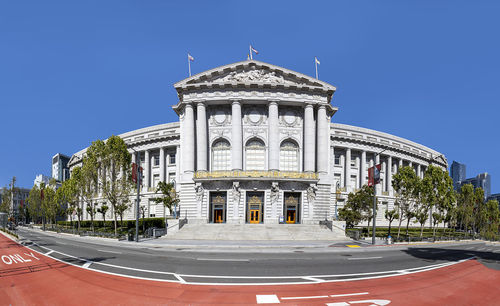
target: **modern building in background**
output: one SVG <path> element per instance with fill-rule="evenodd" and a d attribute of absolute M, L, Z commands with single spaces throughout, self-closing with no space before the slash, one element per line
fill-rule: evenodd
<path fill-rule="evenodd" d="M 455 190 L 458 190 L 460 186 L 460 182 L 465 180 L 466 178 L 466 165 L 453 161 L 452 166 L 451 164 L 450 170 L 451 178 L 452 178 Z"/>
<path fill-rule="evenodd" d="M 154 202 L 155 188 L 160 181 L 174 182 L 180 198 L 181 215 L 187 217 L 190 223 L 231 223 L 235 224 L 256 223 L 272 224 L 285 223 L 317 224 L 322 220 L 336 220 L 338 209 L 344 206 L 348 193 L 358 191 L 368 180 L 368 168 L 381 163 L 381 184 L 377 185 L 378 207 L 377 224 L 387 224 L 383 212 L 394 207 L 395 195 L 391 184 L 393 175 L 403 166 L 411 166 L 420 178 L 429 165 L 435 165 L 445 170 L 448 166 L 447 160 L 441 153 L 406 139 L 370 129 L 330 122 L 337 109 L 331 103 L 336 87 L 317 79 L 280 67 L 254 60 L 247 60 L 209 70 L 180 81 L 174 85 L 179 100 L 173 108 L 179 117 L 179 121 L 144 128 L 119 135 L 125 141 L 133 158 L 145 170 L 140 202 L 149 217 L 160 217 L 170 213 L 161 205 Z M 72 155 L 69 165 L 71 169 L 81 165 L 86 148 Z M 135 218 L 135 203 L 126 213 L 125 219 Z M 103 198 L 95 198 L 98 207 L 107 201 Z M 91 218 L 82 206 L 85 220 Z M 135 196 L 131 192 L 130 203 L 134 203 Z M 139 161 L 134 152 L 140 152 Z M 110 209 L 108 219 L 114 213 Z"/>
<path fill-rule="evenodd" d="M 37 175 L 34 181 L 33 185 L 39 187 L 40 187 L 41 183 L 48 185 L 51 178 L 48 176 L 42 175 L 44 174 L 41 174 Z"/>
<path fill-rule="evenodd" d="M 492 200 L 496 200 L 499 204 L 499 208 L 500 206 L 500 193 L 495 193 L 497 194 L 491 194 L 487 199 L 487 201 Z"/>
<path fill-rule="evenodd" d="M 52 157 L 52 178 L 53 178 L 60 182 L 64 182 L 65 180 L 69 179 L 70 174 L 68 166 L 68 163 L 70 159 L 70 157 L 60 153 L 58 153 Z"/>
<path fill-rule="evenodd" d="M 450 168 L 450 175 L 453 181 L 454 186 L 455 190 L 459 191 L 462 186 L 466 184 L 472 184 L 474 188 L 482 188 L 484 191 L 485 200 L 491 195 L 491 176 L 487 173 L 482 173 L 472 178 L 466 178 L 466 165 L 455 161 L 454 160 Z"/>

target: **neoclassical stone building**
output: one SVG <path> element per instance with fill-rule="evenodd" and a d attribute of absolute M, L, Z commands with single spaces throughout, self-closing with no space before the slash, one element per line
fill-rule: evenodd
<path fill-rule="evenodd" d="M 180 121 L 140 129 L 120 135 L 128 145 L 131 153 L 140 151 L 145 177 L 141 194 L 141 203 L 150 218 L 164 216 L 164 208 L 150 200 L 159 181 L 174 181 L 180 197 L 180 209 L 182 217 L 187 216 L 190 223 L 290 223 L 317 224 L 320 220 L 336 218 L 338 208 L 343 206 L 349 192 L 355 191 L 367 182 L 368 168 L 380 162 L 382 182 L 377 187 L 379 206 L 378 223 L 384 223 L 383 212 L 394 205 L 394 196 L 391 184 L 392 175 L 402 166 L 412 166 L 420 177 L 431 163 L 447 169 L 447 161 L 442 154 L 419 144 L 378 131 L 330 122 L 337 109 L 331 103 L 336 87 L 308 76 L 280 67 L 254 60 L 248 60 L 219 67 L 190 77 L 175 84 L 179 102 L 173 107 Z M 85 149 L 74 154 L 69 164 L 71 168 L 80 164 Z M 135 209 L 130 209 L 127 218 L 134 218 Z"/>

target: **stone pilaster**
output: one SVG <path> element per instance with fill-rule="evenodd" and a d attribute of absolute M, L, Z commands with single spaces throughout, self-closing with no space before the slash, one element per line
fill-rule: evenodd
<path fill-rule="evenodd" d="M 349 148 L 346 149 L 345 168 L 345 182 L 346 192 L 350 192 L 353 187 L 352 185 L 351 187 L 351 149 Z"/>
<path fill-rule="evenodd" d="M 239 101 L 235 100 L 232 103 L 232 124 L 231 141 L 232 139 L 231 148 L 232 170 L 242 170 L 242 124 L 241 109 L 241 105 Z"/>
<path fill-rule="evenodd" d="M 361 183 L 361 187 L 365 185 L 366 183 L 366 151 L 363 150 L 361 153 L 360 171 L 360 175 L 361 179 L 360 181 Z"/>
<path fill-rule="evenodd" d="M 304 143 L 303 147 L 304 153 L 304 171 L 309 172 L 315 172 L 315 142 L 314 119 L 314 108 L 312 104 L 306 104 L 304 114 Z"/>
<path fill-rule="evenodd" d="M 183 144 L 186 149 L 182 158 L 183 162 L 183 171 L 186 173 L 193 173 L 195 168 L 195 139 L 194 116 L 194 112 L 192 104 L 186 104 L 184 112 L 183 128 L 183 132 L 180 137 L 184 137 Z"/>
<path fill-rule="evenodd" d="M 165 182 L 165 175 L 166 169 L 165 164 L 165 148 L 163 147 L 160 148 L 159 160 L 160 176 L 159 178 L 161 182 Z"/>
<path fill-rule="evenodd" d="M 208 171 L 207 162 L 207 155 L 208 157 L 207 151 L 208 147 L 207 136 L 207 128 L 206 107 L 204 102 L 198 102 L 197 105 L 196 135 L 197 149 L 197 171 Z"/>
<path fill-rule="evenodd" d="M 329 140 L 328 142 L 329 135 L 328 122 L 325 105 L 319 105 L 317 112 L 317 154 L 317 171 L 320 173 L 326 173 L 328 169 L 328 152 L 329 144 L 328 146 Z"/>
<path fill-rule="evenodd" d="M 269 170 L 279 170 L 279 151 L 280 147 L 279 138 L 279 132 L 278 103 L 275 101 L 270 101 L 268 107 L 269 121 L 268 119 L 269 124 L 268 149 L 269 147 L 268 156 L 268 160 Z"/>
<path fill-rule="evenodd" d="M 144 174 L 144 186 L 145 188 L 149 188 L 150 186 L 150 161 L 151 161 L 149 149 L 144 151 L 145 157 L 144 161 L 145 159 Z"/>
<path fill-rule="evenodd" d="M 392 164 L 392 156 L 388 156 L 387 165 L 387 191 L 388 191 L 390 196 L 392 196 L 393 192 L 392 185 Z"/>

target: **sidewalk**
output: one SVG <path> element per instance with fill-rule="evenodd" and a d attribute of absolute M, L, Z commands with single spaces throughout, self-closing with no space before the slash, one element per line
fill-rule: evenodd
<path fill-rule="evenodd" d="M 214 252 L 252 252 L 256 253 L 307 252 L 331 252 L 331 253 L 356 251 L 361 252 L 380 250 L 406 249 L 417 245 L 436 246 L 441 246 L 445 244 L 458 245 L 471 243 L 468 241 L 461 241 L 411 244 L 403 243 L 388 245 L 382 240 L 378 239 L 375 246 L 371 244 L 371 239 L 358 241 L 351 240 L 339 241 L 277 241 L 247 240 L 243 241 L 233 240 L 169 240 L 164 237 L 156 239 L 152 238 L 142 238 L 139 242 L 96 237 L 82 236 L 63 233 L 57 233 L 48 231 L 44 232 L 39 229 L 34 229 L 22 228 L 22 230 L 29 231 L 39 234 L 68 239 L 80 242 L 91 243 L 100 245 L 136 248 L 150 248 L 158 250 L 162 249 L 166 251 Z M 17 233 L 21 239 L 23 235 L 18 231 Z"/>

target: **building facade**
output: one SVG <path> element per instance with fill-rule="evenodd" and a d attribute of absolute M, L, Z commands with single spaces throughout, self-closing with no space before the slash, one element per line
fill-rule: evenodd
<path fill-rule="evenodd" d="M 464 180 L 459 183 L 460 187 L 466 184 L 471 184 L 476 188 L 482 188 L 484 191 L 484 196 L 486 200 L 491 194 L 491 176 L 487 173 L 482 173 L 473 178 L 466 179 Z"/>
<path fill-rule="evenodd" d="M 70 159 L 70 157 L 60 153 L 58 153 L 52 157 L 52 178 L 56 179 L 57 181 L 62 182 L 69 178 L 69 170 L 68 163 Z"/>
<path fill-rule="evenodd" d="M 460 182 L 464 181 L 466 178 L 466 165 L 455 161 L 453 161 L 451 166 L 450 169 L 450 175 L 453 181 L 454 187 L 457 191 L 460 187 Z"/>
<path fill-rule="evenodd" d="M 394 206 L 394 194 L 391 183 L 392 177 L 401 166 L 412 166 L 420 177 L 431 163 L 447 170 L 447 161 L 442 154 L 426 147 L 402 138 L 369 129 L 330 122 L 337 110 L 331 103 L 336 88 L 330 84 L 284 68 L 254 60 L 248 60 L 212 69 L 175 83 L 179 101 L 173 108 L 179 117 L 179 122 L 163 124 L 132 131 L 121 135 L 132 152 L 140 152 L 140 165 L 145 169 L 140 205 L 144 206 L 149 217 L 164 216 L 168 212 L 150 200 L 159 181 L 175 182 L 180 199 L 180 209 L 182 217 L 186 216 L 191 223 L 292 223 L 315 224 L 324 219 L 336 219 L 338 209 L 344 205 L 348 193 L 356 191 L 367 182 L 368 168 L 378 163 L 382 164 L 381 184 L 376 186 L 379 204 L 378 224 L 384 223 L 383 212 Z M 69 163 L 70 168 L 80 165 L 85 149 L 74 154 Z M 134 218 L 135 209 L 131 209 L 126 217 Z M 105 200 L 95 199 L 99 203 Z"/>

